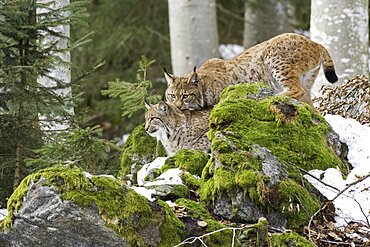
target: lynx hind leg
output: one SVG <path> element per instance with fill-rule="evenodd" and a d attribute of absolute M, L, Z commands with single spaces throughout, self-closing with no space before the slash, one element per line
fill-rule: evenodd
<path fill-rule="evenodd" d="M 276 88 L 282 88 L 282 91 L 277 94 L 280 95 L 284 95 L 293 98 L 298 99 L 302 97 L 305 93 L 305 91 L 301 84 L 300 78 L 298 74 L 297 75 L 294 71 L 290 71 L 286 73 L 278 73 L 273 71 L 272 74 L 273 80 L 274 78 L 274 83 L 277 83 Z"/>
<path fill-rule="evenodd" d="M 316 68 L 306 74 L 301 77 L 301 84 L 303 85 L 305 93 L 299 100 L 303 102 L 305 102 L 309 104 L 313 107 L 313 102 L 311 98 L 311 89 L 317 77 L 319 70 L 319 66 L 316 70 Z"/>

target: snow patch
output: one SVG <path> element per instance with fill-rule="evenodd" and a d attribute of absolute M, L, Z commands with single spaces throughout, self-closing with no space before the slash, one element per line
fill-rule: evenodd
<path fill-rule="evenodd" d="M 141 169 L 137 172 L 137 184 L 140 186 L 144 185 L 145 181 L 145 179 L 150 173 L 156 169 L 160 169 L 165 163 L 165 160 L 168 158 L 166 157 L 157 157 L 153 162 L 143 165 Z"/>
<path fill-rule="evenodd" d="M 155 193 L 155 190 L 154 189 L 150 189 L 143 187 L 131 187 L 135 192 L 143 196 L 149 200 L 149 201 L 153 202 L 156 199 L 151 196 Z"/>
<path fill-rule="evenodd" d="M 165 164 L 166 157 L 157 157 L 153 162 L 146 164 L 138 171 L 137 175 L 137 179 L 138 187 L 130 187 L 133 189 L 139 194 L 143 195 L 145 197 L 150 201 L 154 201 L 153 194 L 157 194 L 155 190 L 148 187 L 163 185 L 183 185 L 183 182 L 181 178 L 182 171 L 178 168 L 170 169 L 163 173 L 152 181 L 146 183 L 145 179 L 148 175 L 152 174 L 154 170 L 159 169 Z"/>
<path fill-rule="evenodd" d="M 87 176 L 85 177 L 91 180 L 93 175 L 91 173 L 84 171 L 83 171 L 85 176 Z"/>
<path fill-rule="evenodd" d="M 5 219 L 8 214 L 8 210 L 6 209 L 0 209 L 0 222 Z"/>
<path fill-rule="evenodd" d="M 244 51 L 245 49 L 243 46 L 235 44 L 221 44 L 219 47 L 219 51 L 222 58 L 225 59 L 229 59 L 236 56 Z"/>
<path fill-rule="evenodd" d="M 174 169 L 170 169 L 163 173 L 157 178 L 153 181 L 145 183 L 144 185 L 145 187 L 156 186 L 166 184 L 175 185 L 179 184 L 183 185 L 183 183 L 181 177 L 182 171 L 178 168 L 172 168 Z"/>
<path fill-rule="evenodd" d="M 329 200 L 334 199 L 340 191 L 347 189 L 333 201 L 336 211 L 336 225 L 339 227 L 347 225 L 351 221 L 357 221 L 366 224 L 370 221 L 370 177 L 367 178 L 360 182 L 355 184 L 348 188 L 347 186 L 357 181 L 370 173 L 370 127 L 364 126 L 353 119 L 346 119 L 340 116 L 334 115 L 326 115 L 325 118 L 332 127 L 335 132 L 339 134 L 341 142 L 346 143 L 349 149 L 348 160 L 354 167 L 345 180 L 338 169 L 330 168 L 324 171 L 318 170 L 312 170 L 308 172 L 318 179 L 315 179 L 308 175 L 304 177 Z"/>

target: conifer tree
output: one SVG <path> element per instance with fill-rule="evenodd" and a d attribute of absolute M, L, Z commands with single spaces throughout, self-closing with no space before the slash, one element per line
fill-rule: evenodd
<path fill-rule="evenodd" d="M 10 1 L 0 1 L 0 182 L 0 207 L 4 206 L 4 201 L 11 193 L 13 188 L 17 187 L 22 177 L 27 175 L 28 170 L 25 164 L 25 159 L 36 155 L 32 150 L 40 147 L 45 141 L 45 135 L 40 129 L 39 115 L 46 116 L 50 119 L 55 115 L 62 116 L 61 120 L 70 119 L 70 113 L 60 106 L 73 104 L 72 100 L 68 101 L 61 95 L 56 94 L 54 90 L 63 88 L 67 86 L 61 81 L 50 76 L 49 71 L 64 62 L 57 54 L 63 51 L 54 42 L 44 45 L 41 41 L 45 35 L 67 38 L 51 28 L 60 25 L 70 25 L 81 24 L 86 11 L 84 1 L 74 1 L 69 5 L 57 8 L 50 8 L 54 1 L 42 2 L 34 0 L 14 0 Z M 49 77 L 55 84 L 51 87 L 46 87 L 37 83 L 37 78 L 42 77 Z M 67 49 L 78 46 L 77 42 L 70 45 Z M 37 12 L 36 9 L 44 9 L 44 12 Z"/>

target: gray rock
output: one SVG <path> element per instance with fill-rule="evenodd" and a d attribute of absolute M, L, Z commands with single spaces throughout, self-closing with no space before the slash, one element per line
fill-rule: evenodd
<path fill-rule="evenodd" d="M 62 201 L 59 192 L 51 187 L 43 186 L 45 179 L 41 179 L 36 183 L 31 185 L 27 194 L 24 198 L 23 205 L 14 215 L 13 227 L 5 232 L 0 233 L 0 246 L 5 247 L 56 247 L 60 246 L 67 247 L 107 247 L 130 246 L 111 229 L 107 227 L 105 222 L 100 218 L 96 207 L 83 208 L 70 201 Z"/>
<path fill-rule="evenodd" d="M 244 195 L 243 191 L 240 190 L 233 193 L 228 194 L 223 192 L 222 195 L 215 198 L 214 207 L 214 214 L 223 218 L 230 220 L 234 222 L 251 223 L 255 222 L 261 217 L 266 217 L 270 223 L 271 226 L 281 229 L 285 229 L 287 222 L 285 218 L 281 213 L 273 211 L 269 212 L 265 212 L 258 207 L 251 201 L 249 197 Z"/>
<path fill-rule="evenodd" d="M 333 150 L 338 157 L 340 157 L 341 161 L 345 164 L 349 165 L 348 160 L 348 148 L 346 144 L 341 142 L 337 133 L 333 131 L 330 131 L 327 135 L 327 141 L 329 145 Z"/>
<path fill-rule="evenodd" d="M 150 189 L 155 189 L 155 194 L 154 192 L 153 196 L 164 201 L 177 199 L 180 198 L 186 198 L 189 192 L 189 190 L 185 185 L 177 184 L 160 184 L 162 185 L 151 186 L 147 187 Z"/>
<path fill-rule="evenodd" d="M 270 150 L 264 147 L 262 147 L 257 144 L 253 144 L 252 147 L 252 154 L 260 158 L 261 159 L 262 167 L 262 172 L 266 175 L 270 177 L 270 181 L 271 185 L 274 185 L 278 183 L 282 180 L 288 177 L 281 164 L 277 157 L 272 154 Z"/>

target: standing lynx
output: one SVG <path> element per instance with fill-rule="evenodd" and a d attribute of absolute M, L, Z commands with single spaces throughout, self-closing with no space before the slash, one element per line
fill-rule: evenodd
<path fill-rule="evenodd" d="M 297 34 L 289 33 L 277 36 L 257 45 L 253 46 L 234 58 L 228 60 L 224 60 L 215 58 L 207 61 L 196 72 L 196 69 L 191 73 L 179 76 L 173 76 L 165 71 L 165 77 L 167 81 L 168 87 L 166 91 L 166 100 L 182 110 L 188 109 L 193 110 L 198 110 L 218 103 L 221 91 L 227 86 L 242 83 L 252 83 L 260 81 L 267 82 L 278 95 L 285 95 L 312 104 L 310 96 L 312 86 L 321 66 L 328 81 L 332 83 L 336 82 L 338 79 L 334 69 L 334 64 L 328 52 L 322 45 L 318 44 L 303 36 Z"/>
<path fill-rule="evenodd" d="M 146 122 L 145 127 L 146 132 L 153 137 L 154 137 L 161 141 L 168 155 L 172 155 L 181 149 L 195 149 L 207 152 L 210 150 L 210 142 L 207 137 L 209 115 L 210 113 L 210 109 L 206 109 L 201 111 L 181 111 L 176 107 L 171 104 L 161 101 L 155 105 L 145 104 L 148 110 L 145 115 Z"/>

